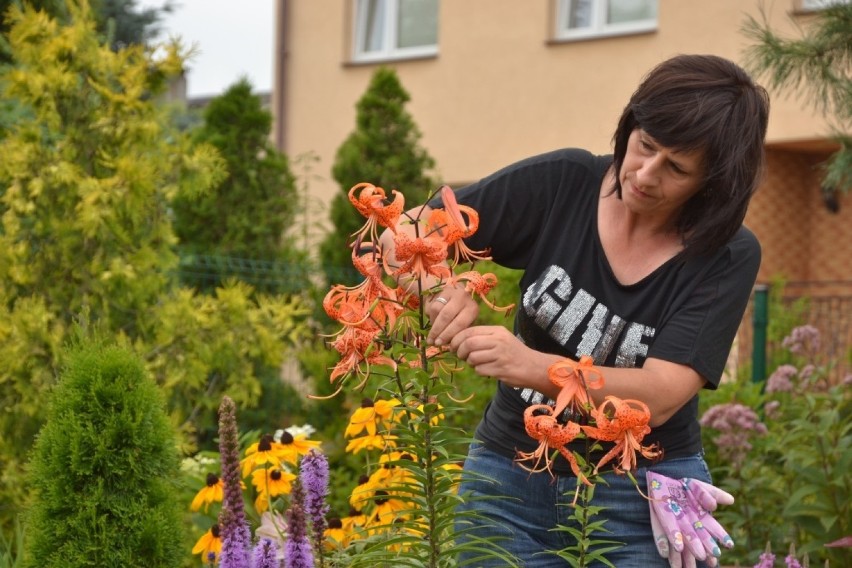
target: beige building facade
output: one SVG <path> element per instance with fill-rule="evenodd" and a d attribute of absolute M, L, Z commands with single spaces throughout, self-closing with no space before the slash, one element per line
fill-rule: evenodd
<path fill-rule="evenodd" d="M 277 0 L 276 74 L 272 97 L 276 144 L 292 158 L 308 153 L 317 157 L 309 190 L 325 204 L 338 189 L 330 173 L 336 150 L 355 127 L 355 106 L 379 64 L 393 68 L 412 99 L 407 107 L 422 133 L 421 143 L 436 161 L 435 178 L 457 188 L 521 158 L 562 147 L 579 146 L 601 154 L 611 152 L 611 136 L 624 104 L 644 74 L 659 61 L 679 53 L 712 53 L 746 64 L 747 37 L 741 31 L 748 18 L 765 19 L 782 35 L 797 37 L 797 26 L 807 26 L 821 0 L 360 0 Z M 823 285 L 809 288 L 809 292 L 852 292 L 852 199 L 841 194 L 825 203 L 820 166 L 834 148 L 831 125 L 804 100 L 791 94 L 770 91 L 772 106 L 767 143 L 770 170 L 746 220 L 761 240 L 765 252 L 759 280 L 768 281 L 779 274 L 790 281 L 820 281 Z"/>

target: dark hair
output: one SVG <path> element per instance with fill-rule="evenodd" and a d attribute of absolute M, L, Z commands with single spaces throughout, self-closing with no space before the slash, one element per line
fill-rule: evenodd
<path fill-rule="evenodd" d="M 614 138 L 615 193 L 621 198 L 620 171 L 625 157 L 628 138 L 635 129 L 641 128 L 661 145 L 682 151 L 704 150 L 704 176 L 700 189 L 683 207 L 676 220 L 676 227 L 684 242 L 684 254 L 701 254 L 713 251 L 727 242 L 742 224 L 751 197 L 758 186 L 764 165 L 764 140 L 768 123 L 769 99 L 764 88 L 756 84 L 742 68 L 727 59 L 710 55 L 680 55 L 662 62 L 650 72 L 632 95 L 620 118 Z"/>

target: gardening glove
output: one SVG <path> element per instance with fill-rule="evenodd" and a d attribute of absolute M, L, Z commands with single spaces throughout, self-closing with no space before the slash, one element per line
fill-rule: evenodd
<path fill-rule="evenodd" d="M 659 553 L 668 560 L 673 568 L 692 567 L 697 560 L 706 561 L 709 566 L 716 566 L 721 552 L 718 542 L 727 548 L 733 547 L 733 541 L 724 529 L 710 514 L 720 504 L 731 504 L 734 500 L 732 496 L 714 486 L 692 478 L 674 479 L 649 471 L 646 476 L 649 494 L 652 528 Z"/>

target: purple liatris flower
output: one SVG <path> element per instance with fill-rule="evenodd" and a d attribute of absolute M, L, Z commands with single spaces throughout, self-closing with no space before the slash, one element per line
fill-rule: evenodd
<path fill-rule="evenodd" d="M 315 539 L 323 537 L 326 527 L 326 515 L 330 507 L 326 504 L 326 498 L 328 494 L 329 474 L 328 462 L 325 456 L 312 449 L 302 460 L 300 468 L 300 479 L 304 492 L 304 511 L 311 523 Z"/>
<path fill-rule="evenodd" d="M 220 555 L 220 568 L 250 568 L 250 547 L 251 541 L 250 530 L 245 522 L 238 523 L 232 511 L 223 508 L 219 516 L 219 521 L 222 528 L 222 549 Z"/>
<path fill-rule="evenodd" d="M 234 401 L 225 395 L 219 409 L 219 442 L 222 479 L 224 488 L 223 505 L 220 515 L 220 524 L 222 536 L 222 550 L 220 556 L 220 568 L 249 568 L 249 549 L 251 541 L 251 535 L 243 506 L 238 436 Z"/>
<path fill-rule="evenodd" d="M 278 558 L 278 547 L 275 542 L 266 538 L 262 538 L 255 547 L 253 552 L 251 568 L 279 568 L 280 564 Z"/>
<path fill-rule="evenodd" d="M 791 554 L 785 557 L 785 563 L 787 568 L 802 568 L 802 566 L 796 558 Z"/>
<path fill-rule="evenodd" d="M 285 545 L 284 568 L 313 568 L 314 562 L 311 545 L 307 533 L 306 521 L 303 509 L 301 503 L 297 502 L 293 502 L 287 512 L 288 538 Z"/>

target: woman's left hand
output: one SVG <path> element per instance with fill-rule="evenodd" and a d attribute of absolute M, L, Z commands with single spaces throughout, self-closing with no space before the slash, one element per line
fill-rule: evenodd
<path fill-rule="evenodd" d="M 553 387 L 548 378 L 547 371 L 550 364 L 559 359 L 559 357 L 538 352 L 526 346 L 511 332 L 503 326 L 472 326 L 453 336 L 450 347 L 459 358 L 470 364 L 478 375 L 498 378 L 511 387 L 533 388 L 547 394 Z"/>

